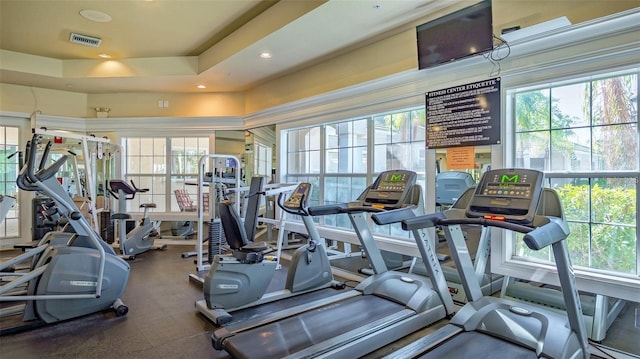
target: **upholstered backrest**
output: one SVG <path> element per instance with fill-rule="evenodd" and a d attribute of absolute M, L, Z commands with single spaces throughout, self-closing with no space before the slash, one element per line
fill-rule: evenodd
<path fill-rule="evenodd" d="M 255 236 L 261 201 L 264 189 L 264 177 L 253 177 L 251 180 L 247 203 L 247 208 L 246 208 L 244 225 L 248 240 L 253 241 L 255 240 Z"/>
<path fill-rule="evenodd" d="M 219 213 L 221 222 L 225 235 L 226 241 L 232 250 L 239 250 L 248 243 L 248 240 L 244 226 L 239 215 L 231 202 L 226 200 L 219 203 Z"/>

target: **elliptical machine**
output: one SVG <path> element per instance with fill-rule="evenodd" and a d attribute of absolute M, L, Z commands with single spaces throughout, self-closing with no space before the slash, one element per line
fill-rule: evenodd
<path fill-rule="evenodd" d="M 65 190 L 55 177 L 56 173 L 68 158 L 64 156 L 50 166 L 36 171 L 36 153 L 40 136 L 35 134 L 27 146 L 27 161 L 21 170 L 17 180 L 19 188 L 26 191 L 43 191 L 55 202 L 60 214 L 67 218 L 76 233 L 68 241 L 66 245 L 51 245 L 46 243 L 0 264 L 0 272 L 11 266 L 29 259 L 34 260 L 30 272 L 21 273 L 18 278 L 0 286 L 0 301 L 27 301 L 25 305 L 3 311 L 3 315 L 14 314 L 24 311 L 23 321 L 39 319 L 46 324 L 69 319 L 112 308 L 116 311 L 117 315 L 124 315 L 129 311 L 119 298 L 123 292 L 128 281 L 130 268 L 126 262 L 117 256 L 111 247 L 100 238 L 80 212 Z M 27 283 L 27 295 L 14 295 L 12 290 Z"/>
<path fill-rule="evenodd" d="M 316 230 L 309 233 L 309 243 L 296 249 L 292 256 L 287 273 L 285 289 L 265 294 L 278 263 L 265 257 L 265 253 L 271 251 L 266 244 L 253 242 L 247 236 L 239 215 L 230 202 L 224 201 L 219 204 L 220 218 L 228 243 L 232 251 L 231 255 L 216 255 L 213 264 L 204 281 L 204 300 L 197 301 L 195 307 L 215 324 L 220 326 L 229 323 L 232 319 L 230 312 L 329 287 L 343 288 L 344 284 L 334 281 L 327 253 Z M 304 222 L 314 221 L 307 211 L 307 203 L 311 190 L 311 183 L 300 183 L 287 200 L 283 200 L 283 192 L 278 196 L 278 204 L 285 212 L 300 215 Z M 314 225 L 306 227 L 315 229 Z"/>
<path fill-rule="evenodd" d="M 118 199 L 118 213 L 113 214 L 111 218 L 119 221 L 119 241 L 121 254 L 124 259 L 135 259 L 136 255 L 152 249 L 159 250 L 163 250 L 167 248 L 166 244 L 159 246 L 154 245 L 155 238 L 158 236 L 159 221 L 150 221 L 148 214 L 149 208 L 156 208 L 156 203 L 144 203 L 139 206 L 144 209 L 143 217 L 137 226 L 127 233 L 126 226 L 126 221 L 131 219 L 131 215 L 126 213 L 126 201 L 135 199 L 136 193 L 143 193 L 149 190 L 136 187 L 132 180 L 131 184 L 119 179 L 114 179 L 109 181 L 109 191 L 114 198 Z"/>

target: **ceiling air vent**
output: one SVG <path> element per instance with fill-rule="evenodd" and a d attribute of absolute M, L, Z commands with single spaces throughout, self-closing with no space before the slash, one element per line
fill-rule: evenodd
<path fill-rule="evenodd" d="M 93 47 L 97 47 L 101 44 L 101 39 L 96 37 L 74 33 L 72 33 L 71 32 L 69 41 L 73 43 L 75 43 L 87 46 Z"/>

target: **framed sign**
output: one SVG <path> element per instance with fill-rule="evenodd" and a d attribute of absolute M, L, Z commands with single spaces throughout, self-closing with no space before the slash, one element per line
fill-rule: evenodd
<path fill-rule="evenodd" d="M 500 79 L 496 78 L 448 88 L 426 93 L 426 147 L 430 149 L 467 146 L 491 145 L 500 143 Z"/>

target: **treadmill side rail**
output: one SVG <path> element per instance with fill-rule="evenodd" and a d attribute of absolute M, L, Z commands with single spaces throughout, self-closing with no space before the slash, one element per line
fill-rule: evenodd
<path fill-rule="evenodd" d="M 463 331 L 459 326 L 448 324 L 441 328 L 421 338 L 414 341 L 398 350 L 393 352 L 388 355 L 383 357 L 382 359 L 402 359 L 413 358 L 423 353 L 428 351 L 444 342 L 445 341 Z"/>

